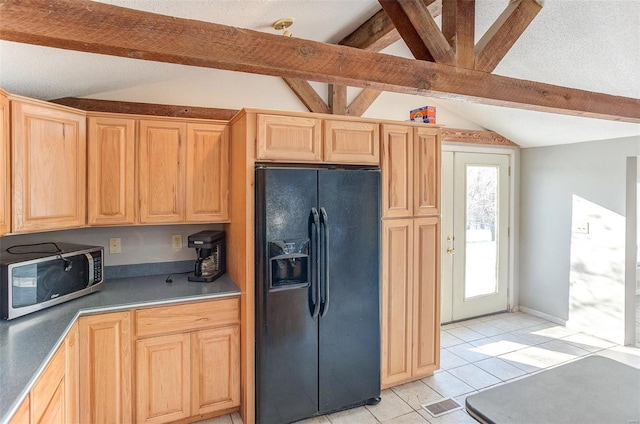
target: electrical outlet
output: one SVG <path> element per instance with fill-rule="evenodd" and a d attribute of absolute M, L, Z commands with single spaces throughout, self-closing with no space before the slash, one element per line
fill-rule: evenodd
<path fill-rule="evenodd" d="M 109 253 L 112 254 L 120 254 L 121 252 L 121 239 L 119 238 L 110 238 L 109 241 Z"/>
<path fill-rule="evenodd" d="M 182 235 L 178 234 L 179 235 L 172 235 L 172 247 L 173 251 L 178 251 L 182 249 Z"/>
<path fill-rule="evenodd" d="M 589 223 L 586 221 L 582 221 L 574 224 L 573 229 L 573 233 L 578 234 L 589 234 Z"/>

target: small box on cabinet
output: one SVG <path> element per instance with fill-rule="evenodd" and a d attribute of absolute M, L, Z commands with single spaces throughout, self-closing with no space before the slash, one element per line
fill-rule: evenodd
<path fill-rule="evenodd" d="M 425 106 L 420 108 L 416 109 L 410 111 L 410 120 L 416 122 L 421 122 L 435 124 L 436 122 L 436 106 Z"/>

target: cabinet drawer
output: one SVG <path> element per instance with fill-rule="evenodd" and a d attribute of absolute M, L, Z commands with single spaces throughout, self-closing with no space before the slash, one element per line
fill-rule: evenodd
<path fill-rule="evenodd" d="M 239 298 L 234 298 L 205 302 L 184 304 L 135 310 L 135 325 L 137 337 L 142 337 L 177 332 L 181 332 L 237 323 L 240 319 Z"/>

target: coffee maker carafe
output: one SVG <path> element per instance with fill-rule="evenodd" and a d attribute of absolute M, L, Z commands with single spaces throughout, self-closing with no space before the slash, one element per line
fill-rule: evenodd
<path fill-rule="evenodd" d="M 211 282 L 221 276 L 225 271 L 225 235 L 224 231 L 216 231 L 211 230 L 204 231 L 188 236 L 188 247 L 196 248 L 197 258 L 194 267 L 194 271 L 188 275 L 188 281 L 205 282 Z"/>

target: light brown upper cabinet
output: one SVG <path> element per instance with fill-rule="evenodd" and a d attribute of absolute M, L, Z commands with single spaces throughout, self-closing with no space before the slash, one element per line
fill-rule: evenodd
<path fill-rule="evenodd" d="M 364 164 L 379 165 L 379 126 L 377 123 L 365 122 L 358 122 L 335 120 L 324 120 L 324 126 L 323 161 L 331 163 L 356 164 Z"/>
<path fill-rule="evenodd" d="M 413 216 L 437 216 L 440 214 L 441 158 L 441 130 L 438 128 L 427 128 L 419 127 L 414 129 L 414 191 Z"/>
<path fill-rule="evenodd" d="M 257 160 L 265 160 L 287 162 L 318 162 L 322 160 L 321 143 L 321 119 L 309 117 L 298 117 L 262 114 L 257 114 L 257 135 L 256 156 Z"/>
<path fill-rule="evenodd" d="M 440 208 L 440 160 L 441 151 L 440 128 L 415 127 L 389 124 L 382 124 L 382 190 L 383 218 L 393 218 L 417 216 L 438 216 Z"/>
<path fill-rule="evenodd" d="M 10 118 L 9 101 L 6 92 L 0 90 L 0 179 L 0 236 L 1 236 L 11 231 L 10 219 L 11 215 L 11 204 L 10 199 L 11 181 L 10 152 L 9 148 L 10 142 Z"/>
<path fill-rule="evenodd" d="M 86 117 L 84 112 L 70 108 L 15 96 L 11 98 L 11 140 L 13 183 L 12 207 L 13 211 L 12 226 L 14 232 L 28 232 L 85 226 L 86 203 Z"/>
<path fill-rule="evenodd" d="M 363 165 L 379 165 L 379 124 L 372 122 L 367 122 L 317 118 L 312 116 L 292 116 L 263 114 L 259 113 L 257 117 L 257 129 L 256 160 L 261 161 L 288 162 L 293 163 L 323 163 Z"/>
<path fill-rule="evenodd" d="M 175 122 L 160 120 L 145 119 L 139 121 L 138 171 L 139 175 L 139 214 L 141 223 L 176 223 L 183 222 L 185 217 L 184 204 L 184 192 L 186 173 L 186 143 L 187 125 L 183 122 Z"/>
<path fill-rule="evenodd" d="M 186 203 L 185 207 L 186 221 L 191 222 L 220 222 L 229 220 L 229 138 L 227 126 L 223 124 L 193 123 L 187 123 L 186 168 Z"/>
<path fill-rule="evenodd" d="M 89 116 L 88 121 L 88 225 L 115 225 L 132 224 L 136 223 L 135 198 L 135 119 L 103 116 Z"/>
<path fill-rule="evenodd" d="M 227 127 L 224 123 L 213 123 L 168 119 L 138 119 L 134 115 L 100 114 L 90 114 L 88 121 L 88 212 L 90 225 L 128 225 L 140 223 L 224 222 L 229 220 L 229 139 Z"/>

